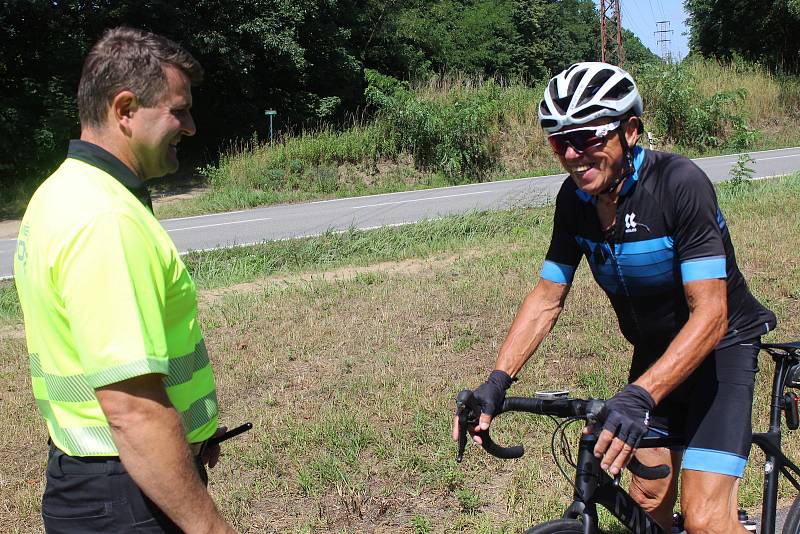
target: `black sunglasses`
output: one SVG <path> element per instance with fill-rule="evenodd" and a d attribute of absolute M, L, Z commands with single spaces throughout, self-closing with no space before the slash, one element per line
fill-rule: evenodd
<path fill-rule="evenodd" d="M 620 127 L 621 121 L 615 121 L 610 123 L 598 126 L 579 128 L 563 132 L 551 134 L 548 138 L 548 142 L 555 153 L 562 156 L 566 154 L 568 147 L 572 147 L 576 153 L 581 154 L 587 150 L 600 147 L 605 143 L 609 134 Z"/>

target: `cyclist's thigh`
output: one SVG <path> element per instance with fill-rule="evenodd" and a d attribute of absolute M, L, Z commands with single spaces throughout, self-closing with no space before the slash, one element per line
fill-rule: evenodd
<path fill-rule="evenodd" d="M 689 396 L 686 427 L 687 446 L 683 461 L 683 469 L 713 473 L 738 477 L 742 476 L 751 445 L 751 416 L 755 376 L 757 370 L 758 339 L 750 343 L 742 343 L 713 351 L 696 372 L 695 383 Z"/>

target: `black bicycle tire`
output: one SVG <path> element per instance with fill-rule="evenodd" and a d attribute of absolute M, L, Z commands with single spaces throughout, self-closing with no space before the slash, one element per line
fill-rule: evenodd
<path fill-rule="evenodd" d="M 523 533 L 525 534 L 583 534 L 583 523 L 575 519 L 555 519 L 530 528 Z"/>
<path fill-rule="evenodd" d="M 800 534 L 800 496 L 794 498 L 795 499 L 789 509 L 786 517 L 782 531 L 782 534 Z"/>

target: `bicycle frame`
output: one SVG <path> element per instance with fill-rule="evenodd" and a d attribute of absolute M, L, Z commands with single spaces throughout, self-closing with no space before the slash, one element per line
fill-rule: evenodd
<path fill-rule="evenodd" d="M 634 534 L 667 534 L 605 471 L 600 468 L 600 460 L 594 457 L 593 450 L 597 438 L 593 434 L 581 437 L 576 471 L 574 501 L 563 514 L 564 518 L 583 520 L 584 534 L 594 534 L 598 528 L 597 504 L 605 508 Z M 753 433 L 752 442 L 766 454 L 760 533 L 773 534 L 775 530 L 776 511 L 779 479 L 781 472 L 800 493 L 800 468 L 781 451 L 781 414 L 783 410 L 785 382 L 788 370 L 795 363 L 781 355 L 771 354 L 776 367 L 773 377 L 769 431 L 761 433 Z M 648 448 L 675 445 L 675 441 L 668 438 L 643 438 L 639 448 Z"/>
<path fill-rule="evenodd" d="M 580 440 L 575 481 L 574 500 L 562 517 L 582 520 L 585 534 L 595 534 L 598 530 L 597 504 L 605 508 L 634 534 L 666 534 L 664 530 L 641 508 L 625 490 L 618 485 L 618 479 L 611 478 L 600 466 L 600 459 L 596 458 L 593 452 L 597 437 L 593 435 L 584 435 Z M 648 448 L 675 445 L 675 441 L 668 438 L 644 438 L 640 444 L 640 448 Z"/>
<path fill-rule="evenodd" d="M 800 492 L 800 484 L 794 475 L 800 477 L 800 469 L 781 452 L 781 413 L 783 408 L 785 383 L 787 372 L 793 364 L 789 359 L 781 355 L 771 354 L 776 367 L 773 377 L 772 391 L 770 409 L 770 423 L 768 432 L 753 434 L 753 444 L 759 447 L 766 455 L 761 523 L 761 533 L 774 533 L 779 479 L 779 474 L 783 473 L 796 489 Z"/>

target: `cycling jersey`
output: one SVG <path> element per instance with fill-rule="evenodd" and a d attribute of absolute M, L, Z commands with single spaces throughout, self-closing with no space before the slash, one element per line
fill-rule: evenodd
<path fill-rule="evenodd" d="M 662 344 L 671 340 L 688 320 L 689 312 L 683 285 L 689 282 L 707 279 L 726 279 L 728 306 L 728 329 L 717 348 L 761 336 L 775 327 L 776 317 L 752 296 L 738 267 L 726 222 L 719 208 L 713 186 L 701 169 L 686 157 L 634 147 L 634 171 L 623 183 L 617 208 L 615 227 L 609 235 L 604 235 L 596 211 L 596 198 L 581 191 L 571 178 L 565 180 L 557 197 L 552 238 L 541 273 L 542 278 L 561 284 L 570 284 L 582 255 L 586 257 L 595 279 L 608 296 L 615 311 L 623 334 L 635 346 L 654 343 Z"/>
<path fill-rule="evenodd" d="M 211 437 L 217 426 L 217 399 L 213 374 L 197 319 L 196 288 L 170 237 L 147 207 L 149 198 L 140 180 L 114 156 L 97 146 L 73 140 L 67 159 L 33 195 L 22 221 L 15 263 L 15 279 L 24 316 L 33 392 L 54 444 L 70 456 L 113 456 L 118 454 L 105 416 L 94 393 L 97 388 L 146 374 L 162 374 L 167 396 L 181 416 L 188 442 L 199 442 Z"/>

